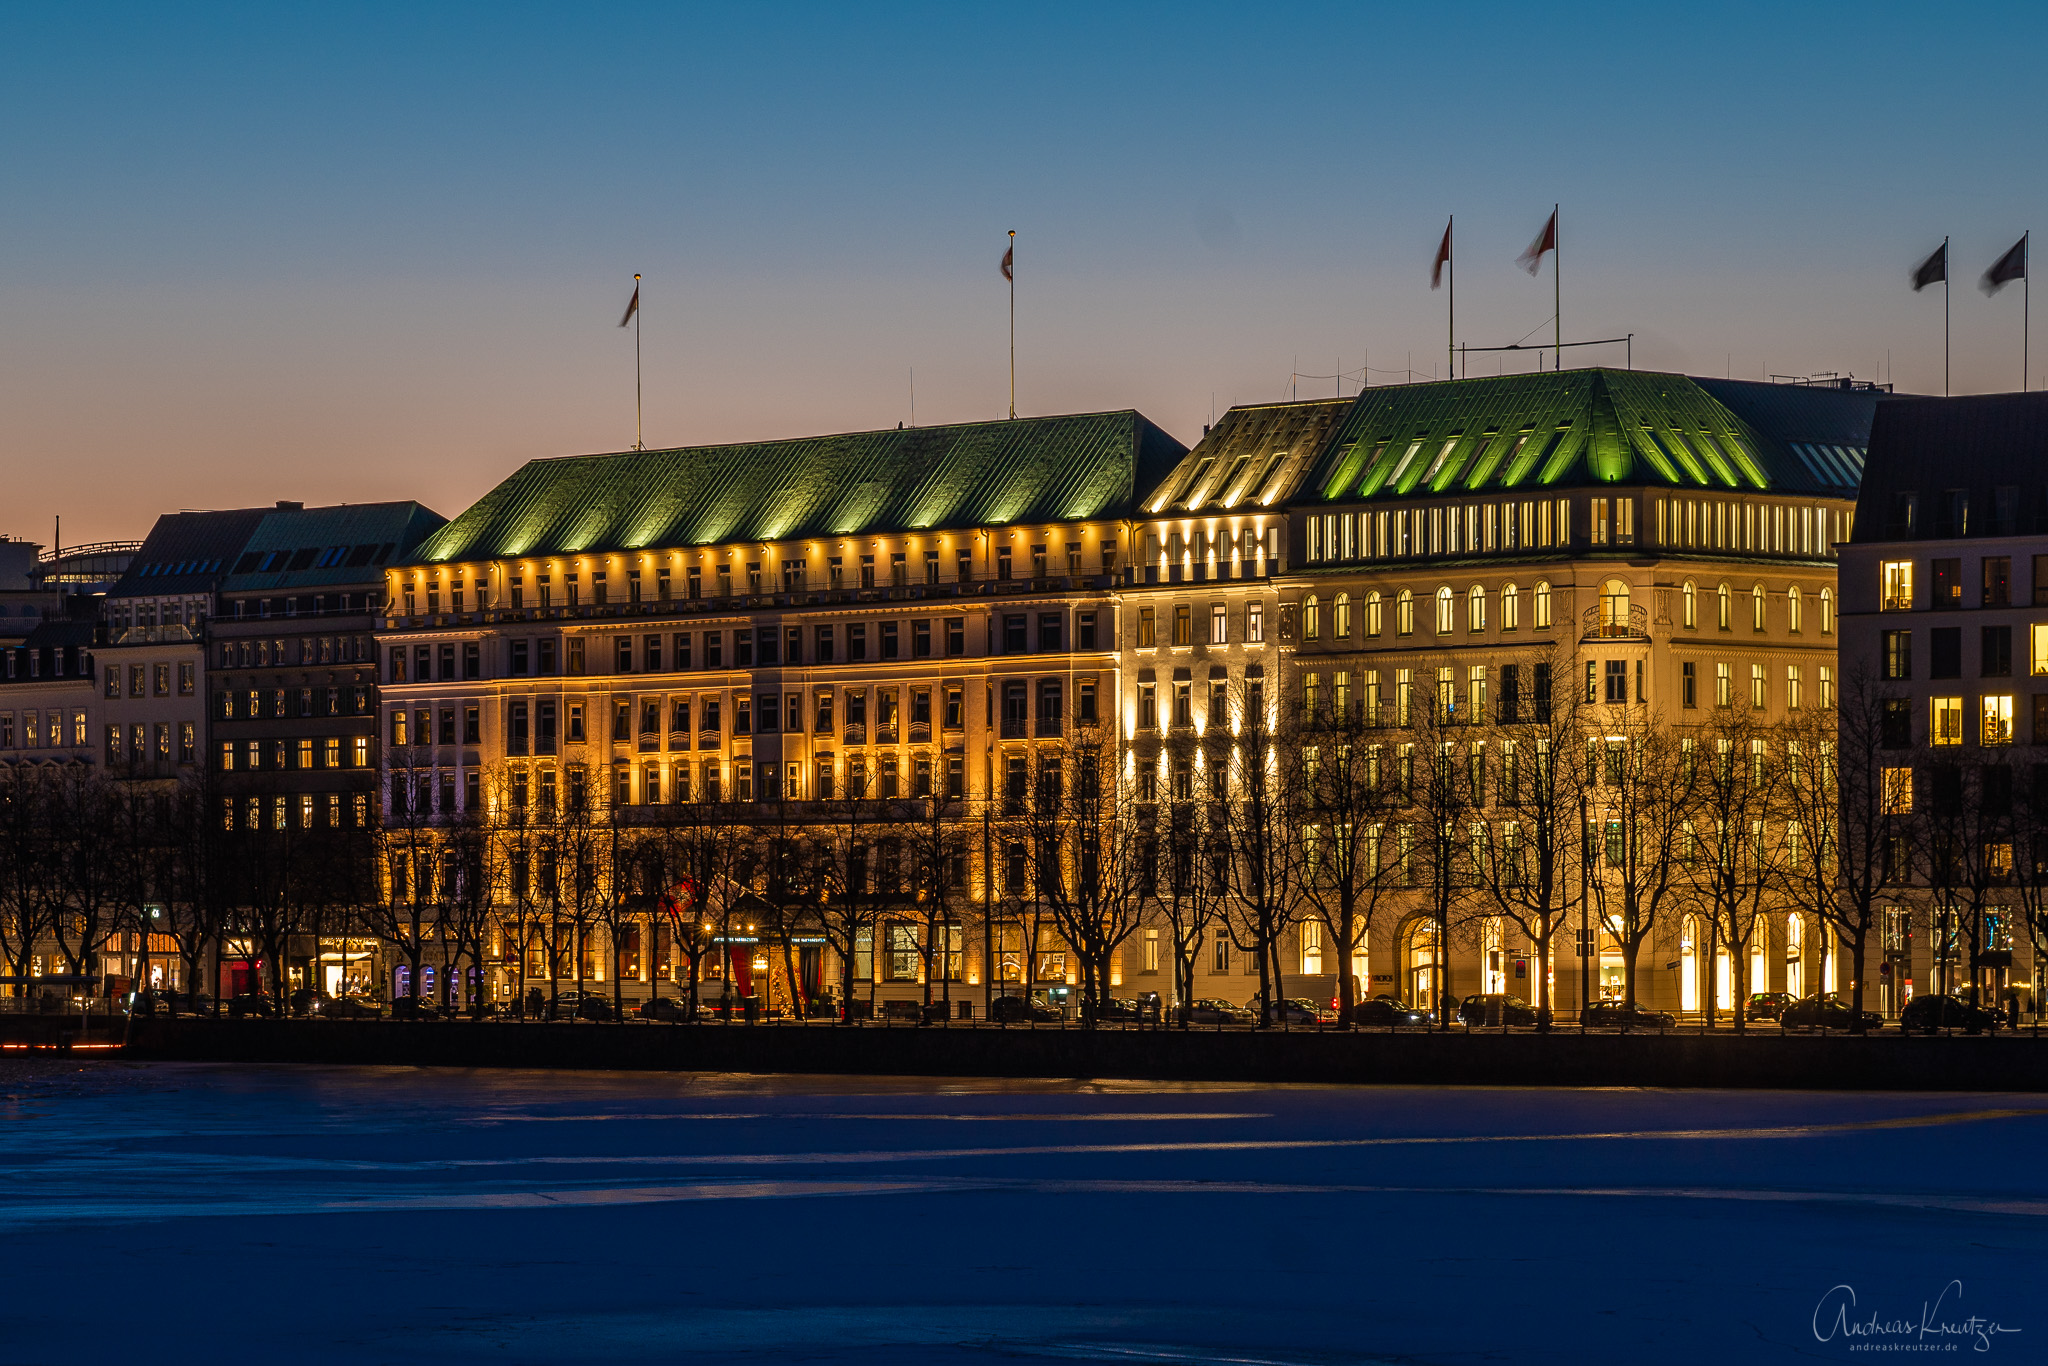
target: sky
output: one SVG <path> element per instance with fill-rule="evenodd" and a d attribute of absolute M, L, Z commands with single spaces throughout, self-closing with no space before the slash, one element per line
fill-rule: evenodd
<path fill-rule="evenodd" d="M 1958 394 L 2020 387 L 2022 289 L 1982 295 L 1975 280 L 2026 228 L 2048 226 L 2048 7 L 2013 5 L 989 6 L 94 5 L 16 2 L 0 16 L 0 534 L 69 542 L 142 537 L 161 511 L 414 498 L 452 517 L 528 458 L 628 448 L 636 433 L 633 331 L 617 324 L 640 272 L 644 440 L 657 447 L 1005 417 L 1009 400 L 1009 294 L 997 263 L 1016 230 L 1016 404 L 1021 415 L 1134 407 L 1189 444 L 1230 404 L 1319 396 L 1448 372 L 1449 297 L 1427 278 L 1447 217 L 1456 214 L 1455 338 L 1474 348 L 1551 335 L 1552 263 L 1532 280 L 1514 262 L 1559 203 L 1565 339 L 1632 336 L 1635 366 L 1741 377 L 1838 373 L 1943 391 L 1943 291 L 1912 292 L 1909 271 L 1946 236 L 1953 238 L 1952 387 Z M 1470 372 L 1533 368 L 1533 354 L 1471 356 Z M 1617 346 L 1568 351 L 1568 364 L 1625 363 Z"/>

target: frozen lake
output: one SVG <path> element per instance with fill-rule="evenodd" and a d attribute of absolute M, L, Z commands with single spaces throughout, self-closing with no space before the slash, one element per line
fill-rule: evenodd
<path fill-rule="evenodd" d="M 0 1069 L 0 1233 L 8 1248 L 0 1364 L 54 1363 L 115 1354 L 155 1361 L 434 1362 L 790 1361 L 884 1363 L 1034 1359 L 1215 1363 L 1708 1361 L 1861 1358 L 1856 1342 L 2034 1360 L 2048 1350 L 2048 1314 L 2037 1289 L 2048 1246 L 2048 1096 L 1420 1089 L 92 1064 L 84 1068 L 8 1061 Z"/>

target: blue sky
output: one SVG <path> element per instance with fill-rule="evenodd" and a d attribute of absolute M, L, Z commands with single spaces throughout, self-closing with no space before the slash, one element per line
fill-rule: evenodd
<path fill-rule="evenodd" d="M 2048 10 L 2040 7 L 1068 7 L 196 6 L 9 6 L 0 15 L 0 456 L 10 473 L 0 532 L 44 538 L 59 512 L 69 539 L 141 534 L 157 511 L 178 507 L 417 497 L 452 515 L 524 458 L 628 445 L 633 436 L 631 340 L 615 326 L 636 270 L 645 274 L 646 422 L 649 443 L 733 440 L 895 424 L 936 422 L 1001 417 L 1007 403 L 1006 296 L 995 262 L 1018 230 L 1019 410 L 1031 413 L 1134 406 L 1191 442 L 1213 407 L 1285 396 L 1291 374 L 1443 372 L 1444 303 L 1426 274 L 1446 213 L 1459 215 L 1458 334 L 1473 346 L 1548 334 L 1551 286 L 1512 261 L 1562 201 L 1565 330 L 1578 338 L 1635 333 L 1637 365 L 1718 374 L 1849 372 L 1940 392 L 1941 297 L 1909 292 L 1905 272 L 1946 234 L 1955 238 L 1954 365 L 1958 393 L 2018 387 L 2019 289 L 1986 300 L 1971 283 L 2043 209 Z"/>

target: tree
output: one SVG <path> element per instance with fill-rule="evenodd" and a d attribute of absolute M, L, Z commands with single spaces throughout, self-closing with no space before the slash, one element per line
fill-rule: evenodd
<path fill-rule="evenodd" d="M 1755 711 L 1747 704 L 1723 709 L 1693 737 L 1703 757 L 1682 829 L 1682 847 L 1697 854 L 1684 863 L 1689 897 L 1713 931 L 1704 961 L 1717 962 L 1719 946 L 1725 945 L 1729 959 L 1734 1022 L 1737 1033 L 1746 1030 L 1747 972 L 1752 945 L 1764 934 L 1765 914 L 1788 872 L 1795 838 L 1781 800 L 1782 784 L 1789 770 L 1788 755 L 1772 755 L 1771 734 Z M 1715 1023 L 1714 991 L 1708 991 L 1703 1006 L 1709 1028 Z"/>
<path fill-rule="evenodd" d="M 1803 709 L 1781 724 L 1781 744 L 1788 757 L 1788 779 L 1783 788 L 1786 815 L 1803 834 L 1803 857 L 1791 861 L 1784 878 L 1790 903 L 1817 918 L 1851 952 L 1852 1029 L 1861 1033 L 1867 950 L 1886 885 L 1903 880 L 1911 863 L 1904 855 L 1915 798 L 1910 740 L 1911 701 L 1879 684 L 1866 668 L 1856 668 L 1843 679 L 1839 703 Z"/>
<path fill-rule="evenodd" d="M 1222 804 L 1211 789 L 1176 800 L 1170 796 L 1149 812 L 1141 805 L 1136 815 L 1140 825 L 1139 872 L 1141 893 L 1167 924 L 1173 968 L 1173 995 L 1182 1028 L 1188 1027 L 1187 1008 L 1194 996 L 1196 964 L 1210 932 L 1223 933 L 1220 920 L 1228 893 L 1228 850 Z M 1220 775 L 1227 777 L 1230 751 L 1224 746 L 1215 762 Z"/>
<path fill-rule="evenodd" d="M 1385 831 L 1396 806 L 1386 770 L 1390 758 L 1377 715 L 1369 715 L 1348 698 L 1333 698 L 1331 706 L 1301 718 L 1299 748 L 1294 751 L 1294 808 L 1290 823 L 1301 835 L 1297 891 L 1301 904 L 1313 914 L 1327 934 L 1338 963 L 1340 1021 L 1348 1025 L 1363 993 L 1355 979 L 1353 965 L 1368 942 L 1375 914 L 1393 884 L 1396 864 L 1384 856 Z"/>
<path fill-rule="evenodd" d="M 1486 851 L 1485 821 L 1477 819 L 1484 803 L 1486 746 L 1481 709 L 1461 693 L 1451 668 L 1438 668 L 1434 686 L 1413 702 L 1411 741 L 1397 754 L 1406 812 L 1414 829 L 1424 907 L 1434 927 L 1435 962 L 1432 975 L 1440 1029 L 1450 1029 L 1458 1004 L 1450 969 L 1449 950 L 1453 928 L 1462 928 L 1461 914 L 1480 881 L 1479 873 Z"/>
<path fill-rule="evenodd" d="M 1620 947 L 1624 965 L 1624 1000 L 1632 1008 L 1636 1002 L 1640 954 L 1662 932 L 1668 911 L 1676 904 L 1685 868 L 1700 852 L 1685 844 L 1685 824 L 1693 805 L 1701 768 L 1692 736 L 1679 737 L 1648 704 L 1596 704 L 1586 707 L 1589 733 L 1571 756 L 1558 755 L 1558 763 L 1571 762 L 1581 799 L 1582 874 L 1598 924 Z"/>
<path fill-rule="evenodd" d="M 1268 1009 L 1278 1000 L 1281 987 L 1279 947 L 1290 923 L 1302 845 L 1293 824 L 1299 810 L 1290 786 L 1298 762 L 1300 717 L 1317 709 L 1312 698 L 1285 706 L 1266 694 L 1264 677 L 1248 678 L 1238 732 L 1230 750 L 1225 799 L 1218 808 L 1224 840 L 1228 899 L 1222 923 L 1236 948 L 1253 955 L 1260 973 L 1260 1027 L 1266 1026 Z"/>
<path fill-rule="evenodd" d="M 1112 958 L 1138 926 L 1142 884 L 1141 842 L 1130 793 L 1121 781 L 1113 749 L 1092 742 L 1092 735 L 1080 742 L 1041 746 L 1021 826 L 1028 848 L 1032 892 L 1080 963 L 1084 1019 L 1097 1020 L 1108 1001 Z"/>
<path fill-rule="evenodd" d="M 1579 901 L 1578 873 L 1585 850 L 1580 830 L 1578 764 L 1570 759 L 1586 734 L 1580 693 L 1568 685 L 1576 673 L 1577 653 L 1568 646 L 1556 646 L 1503 666 L 1491 738 L 1498 750 L 1495 805 L 1498 819 L 1486 825 L 1488 845 L 1477 867 L 1480 896 L 1490 911 L 1520 928 L 1536 948 L 1538 1029 L 1548 1031 L 1553 1015 L 1552 984 L 1555 940 Z M 1561 691 L 1553 685 L 1560 677 L 1568 682 Z"/>

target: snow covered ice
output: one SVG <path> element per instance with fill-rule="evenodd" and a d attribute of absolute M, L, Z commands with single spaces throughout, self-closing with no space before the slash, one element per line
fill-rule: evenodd
<path fill-rule="evenodd" d="M 2048 1236 L 2048 1096 L 1442 1089 L 199 1066 L 10 1064 L 0 1074 L 0 1220 L 9 1251 L 0 1364 L 50 1363 L 109 1352 L 169 1363 L 279 1355 L 295 1362 L 787 1361 L 885 1363 L 1033 1359 L 1222 1363 L 1852 1360 L 1908 1339 L 1847 1332 L 1859 1322 L 1992 1320 L 2004 1331 L 1915 1332 L 1935 1349 L 2030 1361 L 2048 1347 L 2048 1318 L 2036 1291 Z"/>

